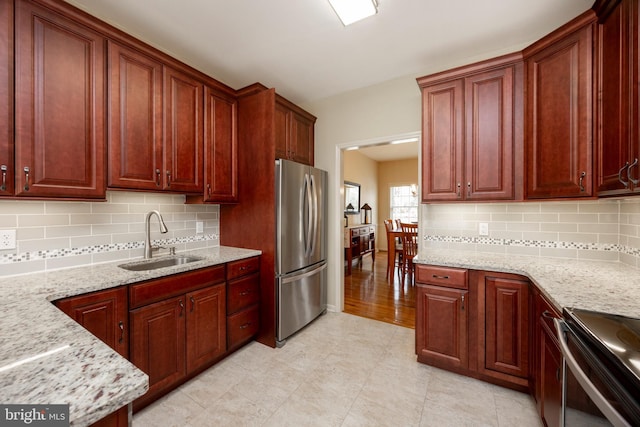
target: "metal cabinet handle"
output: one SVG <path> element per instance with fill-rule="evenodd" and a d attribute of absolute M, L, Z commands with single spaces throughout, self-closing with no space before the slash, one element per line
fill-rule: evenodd
<path fill-rule="evenodd" d="M 464 311 L 465 309 L 465 297 L 463 294 L 461 297 L 461 310 Z"/>
<path fill-rule="evenodd" d="M 580 174 L 579 183 L 580 191 L 583 192 L 585 191 L 585 188 L 583 184 L 583 181 L 586 176 L 586 172 L 584 171 Z"/>
<path fill-rule="evenodd" d="M 2 165 L 0 166 L 0 170 L 2 173 L 2 183 L 0 187 L 0 191 L 6 191 L 6 179 L 7 171 L 8 169 L 6 165 Z"/>
<path fill-rule="evenodd" d="M 167 178 L 167 187 L 170 187 L 171 183 L 171 173 L 168 169 L 166 172 Z"/>
<path fill-rule="evenodd" d="M 552 315 L 552 313 L 547 310 L 545 310 L 541 315 L 542 317 L 547 319 L 554 320 L 556 317 Z"/>
<path fill-rule="evenodd" d="M 629 162 L 627 161 L 623 167 L 619 170 L 618 177 L 619 182 L 623 184 L 625 188 L 628 188 L 629 184 L 629 180 L 625 181 L 622 179 L 622 173 L 626 168 L 627 170 L 627 177 L 628 175 Z"/>
<path fill-rule="evenodd" d="M 156 186 L 159 187 L 161 186 L 161 171 L 158 169 L 157 168 L 155 172 L 156 174 Z"/>
<path fill-rule="evenodd" d="M 246 296 L 252 293 L 251 292 L 250 290 L 246 290 L 239 293 L 241 294 L 238 295 L 242 296 Z"/>
<path fill-rule="evenodd" d="M 25 180 L 24 191 L 29 191 L 30 187 L 29 186 L 29 178 L 30 168 L 28 167 L 24 167 L 23 170 L 25 174 Z"/>
<path fill-rule="evenodd" d="M 211 195 L 211 185 L 209 184 L 207 184 L 207 196 L 210 197 Z"/>
<path fill-rule="evenodd" d="M 461 196 L 461 185 L 459 181 L 457 184 L 457 197 L 460 198 Z"/>
<path fill-rule="evenodd" d="M 191 307 L 190 312 L 193 312 L 195 307 L 195 300 L 193 296 L 190 297 Z"/>
<path fill-rule="evenodd" d="M 184 305 L 184 303 L 182 299 L 181 300 L 180 298 L 179 303 L 180 308 L 179 317 L 183 317 Z"/>
<path fill-rule="evenodd" d="M 467 197 L 471 197 L 471 183 L 470 180 L 467 184 Z"/>
<path fill-rule="evenodd" d="M 248 322 L 240 326 L 240 329 L 245 329 L 251 325 L 251 322 Z"/>
<path fill-rule="evenodd" d="M 447 275 L 443 275 L 445 276 L 433 274 L 432 277 L 436 279 L 443 279 L 448 280 L 449 278 L 449 276 Z"/>
<path fill-rule="evenodd" d="M 637 186 L 640 181 L 640 179 L 633 179 L 630 172 L 632 168 L 638 165 L 638 158 L 636 158 L 633 163 L 628 166 L 627 171 L 627 177 L 630 182 L 633 183 L 634 186 Z"/>
<path fill-rule="evenodd" d="M 120 334 L 119 343 L 122 343 L 124 338 L 124 325 L 123 321 L 119 321 L 118 326 L 120 330 Z"/>

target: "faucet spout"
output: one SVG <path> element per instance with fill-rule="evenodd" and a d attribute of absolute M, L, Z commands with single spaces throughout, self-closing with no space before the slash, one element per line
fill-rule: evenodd
<path fill-rule="evenodd" d="M 147 213 L 145 219 L 145 237 L 144 258 L 148 259 L 152 258 L 152 248 L 150 236 L 150 220 L 153 215 L 157 216 L 159 223 L 160 232 L 164 234 L 168 232 L 168 230 L 159 211 L 154 210 Z"/>

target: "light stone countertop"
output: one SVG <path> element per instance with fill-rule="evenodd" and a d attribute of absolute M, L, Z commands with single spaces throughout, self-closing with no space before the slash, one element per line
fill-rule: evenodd
<path fill-rule="evenodd" d="M 55 307 L 51 301 L 66 297 L 138 282 L 260 255 L 261 251 L 226 247 L 217 247 L 179 253 L 178 255 L 193 255 L 204 259 L 192 263 L 145 272 L 133 272 L 119 268 L 118 264 L 129 263 L 133 260 L 10 277 L 0 279 L 0 395 L 0 404 L 70 404 L 70 424 L 80 426 L 89 425 L 143 395 L 148 390 L 148 376 Z"/>
<path fill-rule="evenodd" d="M 415 263 L 519 274 L 528 277 L 560 312 L 565 307 L 578 308 L 640 318 L 640 270 L 619 262 L 572 260 L 526 256 L 480 253 L 451 250 L 431 249 L 419 253 L 414 259 Z"/>

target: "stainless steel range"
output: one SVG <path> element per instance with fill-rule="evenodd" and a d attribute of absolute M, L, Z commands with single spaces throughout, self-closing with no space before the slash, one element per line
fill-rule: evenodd
<path fill-rule="evenodd" d="M 556 325 L 564 361 L 563 400 L 563 420 L 565 426 L 606 425 L 623 426 L 640 426 L 640 319 L 578 309 L 565 308 L 563 312 L 564 320 L 556 319 Z"/>

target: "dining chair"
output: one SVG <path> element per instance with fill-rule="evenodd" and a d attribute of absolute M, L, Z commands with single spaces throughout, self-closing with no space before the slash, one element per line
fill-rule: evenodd
<path fill-rule="evenodd" d="M 415 268 L 413 260 L 417 253 L 418 247 L 418 224 L 401 223 L 403 246 L 402 278 L 402 284 L 404 285 L 406 276 L 409 275 L 411 285 L 413 283 Z"/>
<path fill-rule="evenodd" d="M 401 272 L 401 265 L 403 257 L 403 245 L 400 239 L 395 238 L 392 232 L 394 228 L 394 222 L 392 219 L 388 219 L 384 221 L 386 231 L 388 250 L 392 249 L 392 244 L 395 249 L 395 254 L 394 259 L 391 263 L 387 262 L 386 278 L 389 278 L 389 271 L 391 270 L 393 276 L 395 273 L 395 269 L 397 265 L 398 271 Z"/>

